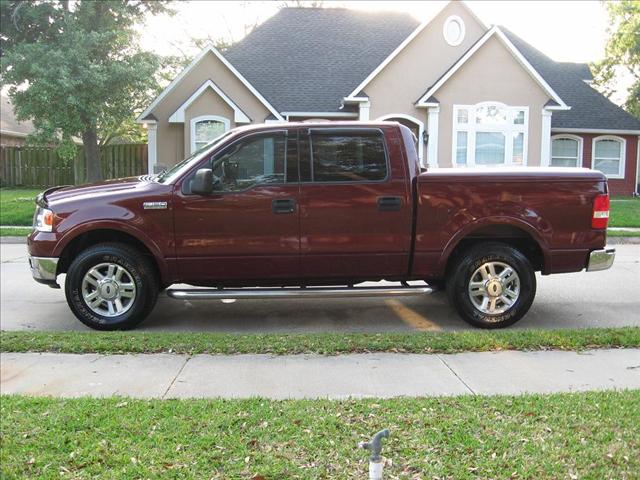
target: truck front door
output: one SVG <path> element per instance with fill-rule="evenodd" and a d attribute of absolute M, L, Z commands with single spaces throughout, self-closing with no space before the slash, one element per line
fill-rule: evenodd
<path fill-rule="evenodd" d="M 321 279 L 370 277 L 388 278 L 405 275 L 408 270 L 411 240 L 412 206 L 402 147 L 402 140 L 397 129 L 390 127 L 383 132 L 381 128 L 358 127 L 353 128 L 325 127 L 301 131 L 301 158 L 300 167 L 301 181 L 300 208 L 301 250 L 301 273 L 303 277 Z"/>
<path fill-rule="evenodd" d="M 299 274 L 299 188 L 297 144 L 297 131 L 275 130 L 246 135 L 229 145 L 211 159 L 214 174 L 215 192 L 206 196 L 188 194 L 188 188 L 175 193 L 175 229 L 176 251 L 180 277 L 186 281 L 196 281 L 216 283 L 224 281 L 283 278 L 297 278 Z"/>

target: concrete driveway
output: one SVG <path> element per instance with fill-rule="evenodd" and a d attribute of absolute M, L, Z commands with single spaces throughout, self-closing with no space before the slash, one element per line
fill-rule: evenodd
<path fill-rule="evenodd" d="M 399 299 L 298 300 L 260 300 L 225 303 L 218 301 L 179 301 L 161 296 L 153 313 L 138 329 L 147 331 L 209 331 L 242 333 L 261 332 L 265 333 L 336 332 L 364 332 L 462 330 L 471 328 L 459 318 L 447 302 L 444 294 L 438 293 L 430 296 Z M 537 297 L 528 315 L 512 328 L 582 328 L 591 327 L 640 326 L 640 245 L 618 245 L 616 261 L 612 269 L 602 272 L 565 274 L 539 278 Z M 69 311 L 62 291 L 49 288 L 33 281 L 28 268 L 25 245 L 1 244 L 0 249 L 1 263 L 0 278 L 0 328 L 4 330 L 88 330 Z"/>

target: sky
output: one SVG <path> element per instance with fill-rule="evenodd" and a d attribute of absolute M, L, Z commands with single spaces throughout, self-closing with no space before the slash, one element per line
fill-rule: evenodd
<path fill-rule="evenodd" d="M 503 25 L 556 61 L 577 62 L 592 62 L 604 58 L 608 23 L 606 5 L 600 1 L 540 1 L 488 1 L 470 0 L 466 3 L 486 25 Z M 177 3 L 174 8 L 178 12 L 172 17 L 163 15 L 151 18 L 140 30 L 142 47 L 164 55 L 181 54 L 193 57 L 197 52 L 189 39 L 200 38 L 224 39 L 228 42 L 240 41 L 254 25 L 261 23 L 274 14 L 285 4 L 293 6 L 297 2 L 284 0 L 266 1 L 229 1 L 190 0 Z M 434 17 L 448 2 L 440 0 L 428 1 L 354 1 L 324 0 L 323 7 L 341 7 L 373 11 L 393 10 L 407 12 L 420 21 L 426 21 Z M 617 81 L 618 89 L 611 99 L 619 104 L 624 101 L 631 78 L 623 74 Z"/>
<path fill-rule="evenodd" d="M 556 61 L 589 62 L 603 58 L 606 38 L 607 18 L 606 8 L 600 1 L 468 1 L 467 5 L 488 25 L 504 25 Z M 218 1 L 196 0 L 176 3 L 177 14 L 173 17 L 163 16 L 152 18 L 142 30 L 142 43 L 144 47 L 164 54 L 176 53 L 178 47 L 184 49 L 190 37 L 200 37 L 223 38 L 228 41 L 238 41 L 245 35 L 247 26 L 262 22 L 271 16 L 284 4 L 296 4 L 292 1 Z M 429 20 L 445 5 L 447 1 L 323 1 L 326 7 L 342 7 L 372 11 L 389 10 L 407 12 L 420 21 Z"/>

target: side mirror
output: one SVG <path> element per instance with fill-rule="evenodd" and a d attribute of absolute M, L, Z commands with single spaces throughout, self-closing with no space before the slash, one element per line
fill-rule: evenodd
<path fill-rule="evenodd" d="M 212 169 L 203 168 L 197 171 L 192 181 L 191 187 L 191 191 L 193 194 L 204 195 L 210 195 L 213 191 L 213 174 Z"/>

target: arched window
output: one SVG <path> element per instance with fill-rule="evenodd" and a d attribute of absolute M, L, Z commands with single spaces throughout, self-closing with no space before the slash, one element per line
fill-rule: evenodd
<path fill-rule="evenodd" d="M 485 102 L 474 105 L 453 105 L 453 112 L 454 130 L 453 128 L 452 162 L 453 166 L 486 166 L 509 165 L 526 165 L 527 161 L 528 107 L 510 106 L 497 102 Z"/>
<path fill-rule="evenodd" d="M 558 167 L 578 167 L 582 166 L 582 139 L 583 138 L 571 135 L 560 135 L 552 137 L 552 149 L 550 165 Z"/>
<path fill-rule="evenodd" d="M 601 136 L 593 139 L 592 158 L 592 168 L 600 171 L 605 174 L 608 178 L 616 178 L 620 179 L 624 178 L 625 156 L 626 141 L 622 138 L 613 136 Z"/>
<path fill-rule="evenodd" d="M 191 119 L 191 152 L 193 153 L 206 145 L 225 132 L 230 129 L 230 122 L 228 118 L 210 115 L 208 116 L 202 116 Z"/>

